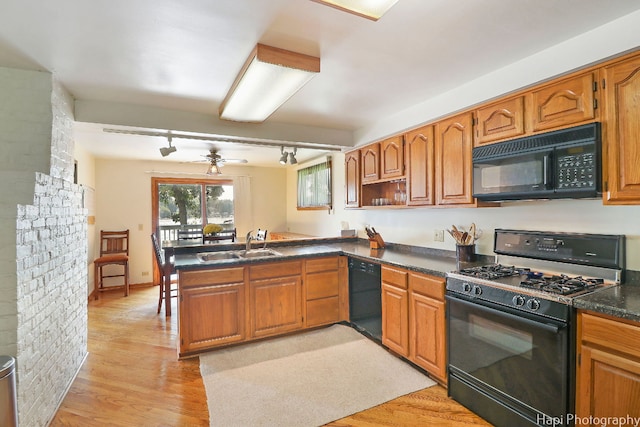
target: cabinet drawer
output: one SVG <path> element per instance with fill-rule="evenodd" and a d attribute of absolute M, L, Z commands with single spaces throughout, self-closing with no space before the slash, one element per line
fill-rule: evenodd
<path fill-rule="evenodd" d="M 387 284 L 403 289 L 407 289 L 408 285 L 407 286 L 408 272 L 406 271 L 398 270 L 383 266 L 381 269 L 381 273 L 382 281 Z"/>
<path fill-rule="evenodd" d="M 620 320 L 615 320 L 581 312 L 580 316 L 581 320 L 581 341 L 600 345 L 628 354 L 640 357 L 640 350 L 637 345 L 640 341 L 640 324 L 633 324 Z"/>
<path fill-rule="evenodd" d="M 413 292 L 442 301 L 444 301 L 445 287 L 445 281 L 443 278 L 416 273 L 410 273 L 409 281 L 412 292 Z"/>
<path fill-rule="evenodd" d="M 306 324 L 308 327 L 337 322 L 339 321 L 339 301 L 337 296 L 333 297 L 319 299 L 312 301 L 308 301 L 306 306 L 307 314 Z"/>
<path fill-rule="evenodd" d="M 244 282 L 244 267 L 236 267 L 234 268 L 224 268 L 212 270 L 179 271 L 179 281 L 182 288 L 197 286 L 235 283 Z"/>
<path fill-rule="evenodd" d="M 306 300 L 312 300 L 326 297 L 337 296 L 339 292 L 339 283 L 337 271 L 331 271 L 327 272 L 307 274 L 306 278 Z"/>
<path fill-rule="evenodd" d="M 306 264 L 305 265 L 307 273 L 311 273 L 323 271 L 334 270 L 338 270 L 338 256 L 333 256 L 331 257 L 319 258 L 306 260 Z"/>
<path fill-rule="evenodd" d="M 301 261 L 293 261 L 289 262 L 280 262 L 256 265 L 249 267 L 250 280 L 259 279 L 271 278 L 300 275 L 302 270 L 302 265 Z"/>

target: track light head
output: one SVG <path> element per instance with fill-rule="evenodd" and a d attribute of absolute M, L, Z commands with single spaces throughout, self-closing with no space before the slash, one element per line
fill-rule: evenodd
<path fill-rule="evenodd" d="M 174 146 L 169 145 L 171 146 L 167 147 L 162 147 L 159 149 L 162 156 L 165 157 L 172 153 L 177 151 L 177 148 Z"/>
<path fill-rule="evenodd" d="M 280 160 L 279 159 L 280 164 L 285 165 L 287 162 L 288 154 L 285 150 L 284 152 L 284 147 L 281 147 L 281 155 L 282 153 Z"/>
<path fill-rule="evenodd" d="M 297 164 L 297 160 L 295 157 L 295 156 L 297 152 L 297 148 L 295 146 L 293 149 L 293 152 L 289 153 L 289 161 L 291 165 Z"/>

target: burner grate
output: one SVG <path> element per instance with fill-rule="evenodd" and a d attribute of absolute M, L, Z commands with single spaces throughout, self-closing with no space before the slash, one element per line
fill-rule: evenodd
<path fill-rule="evenodd" d="M 556 275 L 548 276 L 528 275 L 527 279 L 520 282 L 521 286 L 555 294 L 568 295 L 587 290 L 593 289 L 603 284 L 605 280 L 598 278 L 583 278 L 582 276 L 570 277 L 566 275 Z"/>
<path fill-rule="evenodd" d="M 459 273 L 463 275 L 485 279 L 492 280 L 500 278 L 515 276 L 525 274 L 531 270 L 527 268 L 520 268 L 513 266 L 505 266 L 501 264 L 491 264 L 487 265 L 472 267 L 459 270 Z"/>

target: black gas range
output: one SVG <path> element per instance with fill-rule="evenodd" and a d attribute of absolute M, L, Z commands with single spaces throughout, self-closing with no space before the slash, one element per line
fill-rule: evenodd
<path fill-rule="evenodd" d="M 467 267 L 448 273 L 446 289 L 447 309 L 449 395 L 495 425 L 500 426 L 522 425 L 527 426 L 566 425 L 567 415 L 574 412 L 575 312 L 572 306 L 574 298 L 619 284 L 622 280 L 625 236 L 509 230 L 497 229 L 494 236 L 495 263 Z"/>

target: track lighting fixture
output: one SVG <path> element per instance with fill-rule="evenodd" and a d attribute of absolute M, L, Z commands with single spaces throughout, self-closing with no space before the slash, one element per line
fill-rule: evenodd
<path fill-rule="evenodd" d="M 167 137 L 169 145 L 169 147 L 161 147 L 159 150 L 162 156 L 165 157 L 172 153 L 177 151 L 176 147 L 171 145 L 172 140 L 172 136 L 169 134 Z"/>
<path fill-rule="evenodd" d="M 286 165 L 287 161 L 288 160 L 290 164 L 297 164 L 297 160 L 295 156 L 297 153 L 297 147 L 293 147 L 293 151 L 292 152 L 288 152 L 284 151 L 284 146 L 282 146 L 281 149 L 281 157 L 279 161 L 281 165 Z"/>
<path fill-rule="evenodd" d="M 287 163 L 288 153 L 284 151 L 284 147 L 282 145 L 281 150 L 281 156 L 280 161 L 279 159 L 280 164 L 284 165 Z"/>

